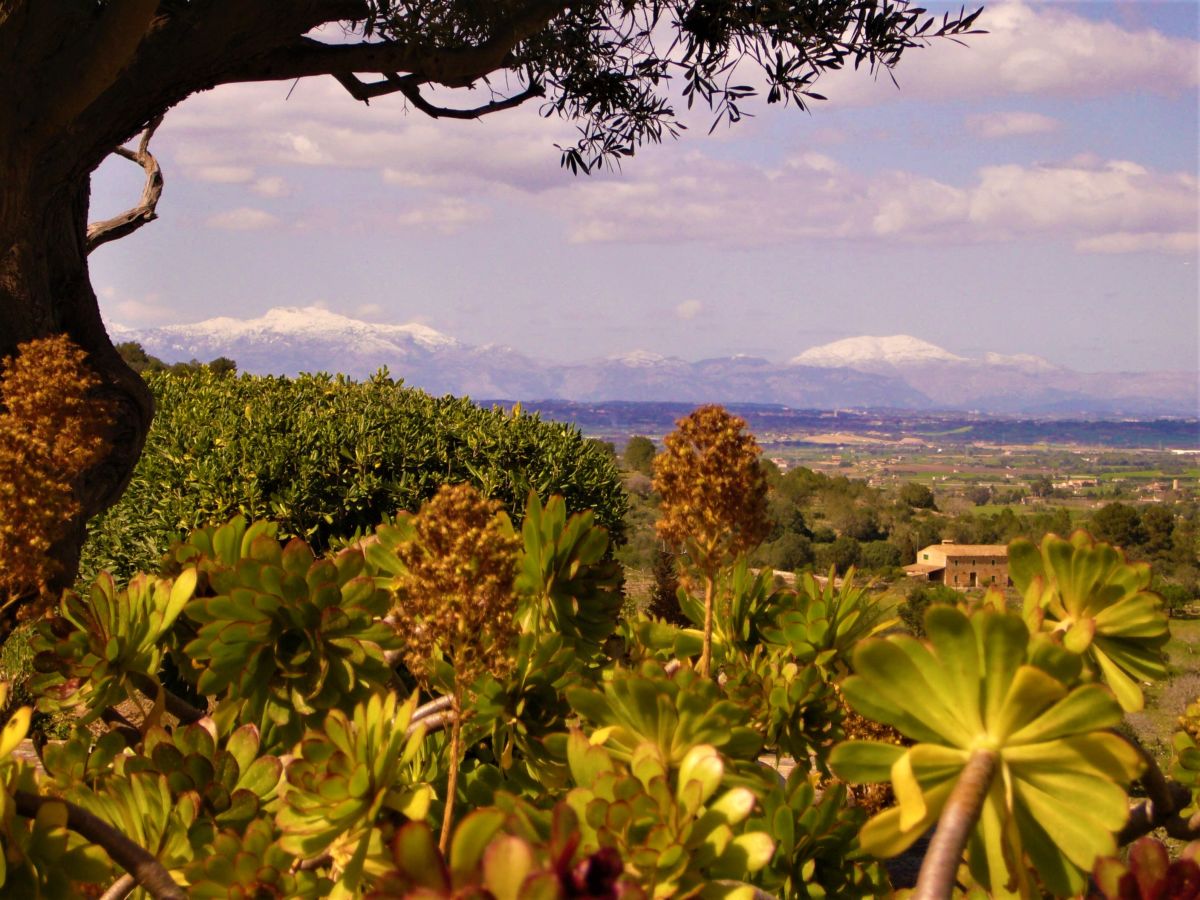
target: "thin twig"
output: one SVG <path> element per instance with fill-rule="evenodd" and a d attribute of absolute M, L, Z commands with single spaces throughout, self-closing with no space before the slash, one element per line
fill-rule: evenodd
<path fill-rule="evenodd" d="M 99 900 L 124 900 L 137 886 L 137 880 L 127 872 L 119 878 L 100 896 Z"/>
<path fill-rule="evenodd" d="M 33 819 L 44 804 L 61 804 L 67 809 L 67 827 L 91 842 L 103 848 L 113 860 L 130 874 L 141 887 L 157 900 L 186 900 L 186 894 L 172 878 L 156 857 L 108 823 L 80 807 L 60 798 L 40 795 L 19 790 L 12 792 L 17 812 L 24 817 Z"/>

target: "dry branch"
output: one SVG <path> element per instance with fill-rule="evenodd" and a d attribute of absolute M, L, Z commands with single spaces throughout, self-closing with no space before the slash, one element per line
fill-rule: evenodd
<path fill-rule="evenodd" d="M 88 253 L 105 243 L 125 237 L 156 218 L 156 207 L 163 189 L 163 178 L 158 162 L 148 149 L 150 140 L 162 121 L 161 115 L 150 123 L 142 134 L 136 151 L 123 147 L 116 147 L 115 153 L 140 165 L 146 173 L 146 182 L 138 205 L 113 218 L 89 224 L 86 235 Z"/>

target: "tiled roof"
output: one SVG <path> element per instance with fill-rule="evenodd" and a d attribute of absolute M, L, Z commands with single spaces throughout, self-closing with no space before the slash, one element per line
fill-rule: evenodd
<path fill-rule="evenodd" d="M 1008 549 L 1006 545 L 943 544 L 936 544 L 925 548 L 920 552 L 936 551 L 944 554 L 948 557 L 955 556 L 1002 556 L 1007 557 Z"/>

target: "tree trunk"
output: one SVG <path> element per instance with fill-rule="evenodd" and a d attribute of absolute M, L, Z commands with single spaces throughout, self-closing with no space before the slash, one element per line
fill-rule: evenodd
<path fill-rule="evenodd" d="M 86 233 L 90 188 L 90 175 L 51 185 L 36 175 L 54 168 L 0 154 L 0 170 L 6 174 L 0 185 L 0 360 L 14 354 L 19 344 L 37 338 L 65 333 L 88 354 L 88 363 L 104 383 L 100 391 L 115 413 L 107 435 L 109 447 L 104 460 L 90 471 L 72 474 L 81 512 L 68 526 L 67 534 L 50 552 L 60 568 L 50 587 L 53 592 L 70 585 L 77 574 L 87 521 L 114 503 L 126 488 L 144 444 L 153 415 L 153 399 L 143 380 L 126 365 L 112 345 L 102 321 L 87 266 Z M 32 598 L 23 598 L 0 614 L 0 639 L 6 636 Z"/>

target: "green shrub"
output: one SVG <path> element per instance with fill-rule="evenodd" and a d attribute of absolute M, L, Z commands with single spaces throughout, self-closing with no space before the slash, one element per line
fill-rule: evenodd
<path fill-rule="evenodd" d="M 146 376 L 159 408 L 142 459 L 122 501 L 94 524 L 81 567 L 86 578 L 103 567 L 123 579 L 140 569 L 153 569 L 161 553 L 191 529 L 238 515 L 278 522 L 281 538 L 299 536 L 321 553 L 335 539 L 362 533 L 399 510 L 414 510 L 443 483 L 471 481 L 487 496 L 500 501 L 519 525 L 530 488 L 544 498 L 561 493 L 572 512 L 590 508 L 619 544 L 626 504 L 614 461 L 600 445 L 588 440 L 573 426 L 541 421 L 536 415 L 479 408 L 466 399 L 432 396 L 403 386 L 383 373 L 362 384 L 321 374 L 287 378 L 218 375 L 204 370 L 183 375 L 153 374 Z"/>
<path fill-rule="evenodd" d="M 901 551 L 897 546 L 887 541 L 872 541 L 861 544 L 861 564 L 866 569 L 876 571 L 895 569 L 901 565 Z"/>
<path fill-rule="evenodd" d="M 1176 583 L 1160 583 L 1154 588 L 1162 599 L 1164 607 L 1170 616 L 1177 616 L 1186 612 L 1189 606 L 1196 602 L 1197 598 L 1194 593 L 1184 585 Z"/>
<path fill-rule="evenodd" d="M 829 544 L 818 545 L 814 552 L 814 565 L 816 569 L 822 571 L 833 568 L 840 572 L 862 564 L 861 546 L 858 540 L 847 535 L 841 535 Z"/>
<path fill-rule="evenodd" d="M 761 547 L 756 555 L 756 560 L 774 570 L 793 572 L 812 565 L 815 557 L 811 540 L 804 535 L 788 532 L 778 539 Z"/>
<path fill-rule="evenodd" d="M 956 605 L 962 596 L 958 591 L 941 584 L 919 584 L 910 589 L 906 600 L 899 607 L 897 611 L 901 620 L 911 633 L 918 637 L 924 637 L 924 619 L 927 608 L 934 605 Z"/>

